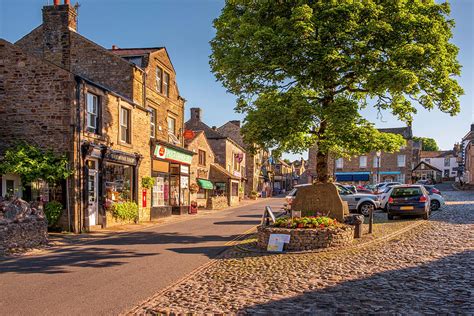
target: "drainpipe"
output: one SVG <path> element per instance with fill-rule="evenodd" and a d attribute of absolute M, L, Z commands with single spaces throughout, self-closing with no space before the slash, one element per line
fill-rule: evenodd
<path fill-rule="evenodd" d="M 83 209 L 83 202 L 82 175 L 83 177 L 81 162 L 82 157 L 81 146 L 81 134 L 82 130 L 81 125 L 81 108 L 80 104 L 81 98 L 81 92 L 83 85 L 83 80 L 78 78 L 77 83 L 76 98 L 77 102 L 76 109 L 76 121 L 77 145 L 77 165 L 78 179 L 77 183 L 79 188 L 80 196 L 80 208 L 78 214 L 78 229 L 81 234 L 83 227 L 83 215 L 82 217 Z"/>

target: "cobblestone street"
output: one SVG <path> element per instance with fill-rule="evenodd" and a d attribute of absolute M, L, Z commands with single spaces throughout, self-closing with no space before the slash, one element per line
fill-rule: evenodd
<path fill-rule="evenodd" d="M 460 314 L 474 314 L 474 298 L 473 294 L 474 274 L 472 267 L 474 260 L 474 194 L 470 192 L 452 192 L 444 192 L 448 204 L 429 221 L 394 239 L 359 249 L 355 248 L 324 253 L 268 255 L 243 252 L 236 249 L 227 253 L 226 257 L 165 292 L 156 296 L 132 312 L 137 314 L 170 312 L 275 314 L 286 313 L 345 313 Z"/>

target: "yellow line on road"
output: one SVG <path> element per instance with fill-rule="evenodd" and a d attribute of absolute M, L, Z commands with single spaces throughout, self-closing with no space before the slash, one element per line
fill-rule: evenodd
<path fill-rule="evenodd" d="M 258 226 L 259 225 L 256 225 L 247 230 L 243 233 L 231 240 L 224 244 L 226 246 L 231 246 L 237 244 L 237 241 L 241 240 L 244 237 L 255 230 Z"/>

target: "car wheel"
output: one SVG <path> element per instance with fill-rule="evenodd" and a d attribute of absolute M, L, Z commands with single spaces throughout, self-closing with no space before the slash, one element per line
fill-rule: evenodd
<path fill-rule="evenodd" d="M 395 217 L 391 214 L 387 214 L 388 221 L 389 220 L 393 220 L 394 218 Z"/>
<path fill-rule="evenodd" d="M 365 216 L 369 216 L 371 210 L 374 211 L 374 205 L 372 203 L 368 202 L 363 202 L 359 207 L 359 213 Z"/>
<path fill-rule="evenodd" d="M 431 211 L 435 211 L 439 209 L 440 207 L 440 202 L 436 200 L 432 200 L 430 204 L 430 209 Z"/>
<path fill-rule="evenodd" d="M 427 212 L 423 215 L 423 219 L 425 220 L 428 220 L 429 218 L 429 212 Z"/>

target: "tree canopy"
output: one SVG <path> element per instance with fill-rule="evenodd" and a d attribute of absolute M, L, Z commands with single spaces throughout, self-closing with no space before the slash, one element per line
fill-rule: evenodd
<path fill-rule="evenodd" d="M 299 1 L 264 1 L 228 0 L 220 16 L 213 22 L 217 33 L 211 42 L 212 52 L 210 63 L 214 73 L 227 89 L 238 97 L 236 110 L 246 114 L 243 129 L 244 140 L 264 148 L 275 148 L 279 151 L 300 152 L 316 144 L 318 148 L 317 174 L 320 181 L 328 181 L 328 155 L 347 156 L 362 154 L 375 150 L 395 151 L 405 143 L 401 136 L 379 132 L 372 123 L 361 116 L 360 110 L 370 105 L 381 111 L 388 110 L 401 121 L 410 125 L 416 112 L 415 103 L 429 110 L 436 108 L 453 116 L 460 111 L 458 96 L 464 93 L 454 77 L 460 74 L 461 67 L 457 60 L 458 48 L 450 42 L 454 22 L 448 18 L 450 8 L 448 3 L 438 4 L 432 0 L 418 1 Z"/>
<path fill-rule="evenodd" d="M 413 137 L 413 140 L 422 142 L 422 150 L 425 151 L 436 151 L 440 150 L 437 144 L 435 139 L 431 138 L 423 137 Z"/>
<path fill-rule="evenodd" d="M 23 184 L 29 183 L 34 181 L 41 180 L 48 182 L 50 184 L 55 184 L 73 174 L 73 171 L 69 169 L 67 156 L 57 155 L 51 151 L 41 151 L 38 147 L 22 142 L 11 148 L 6 150 L 4 158 L 0 162 L 0 174 L 11 173 L 20 175 Z"/>

